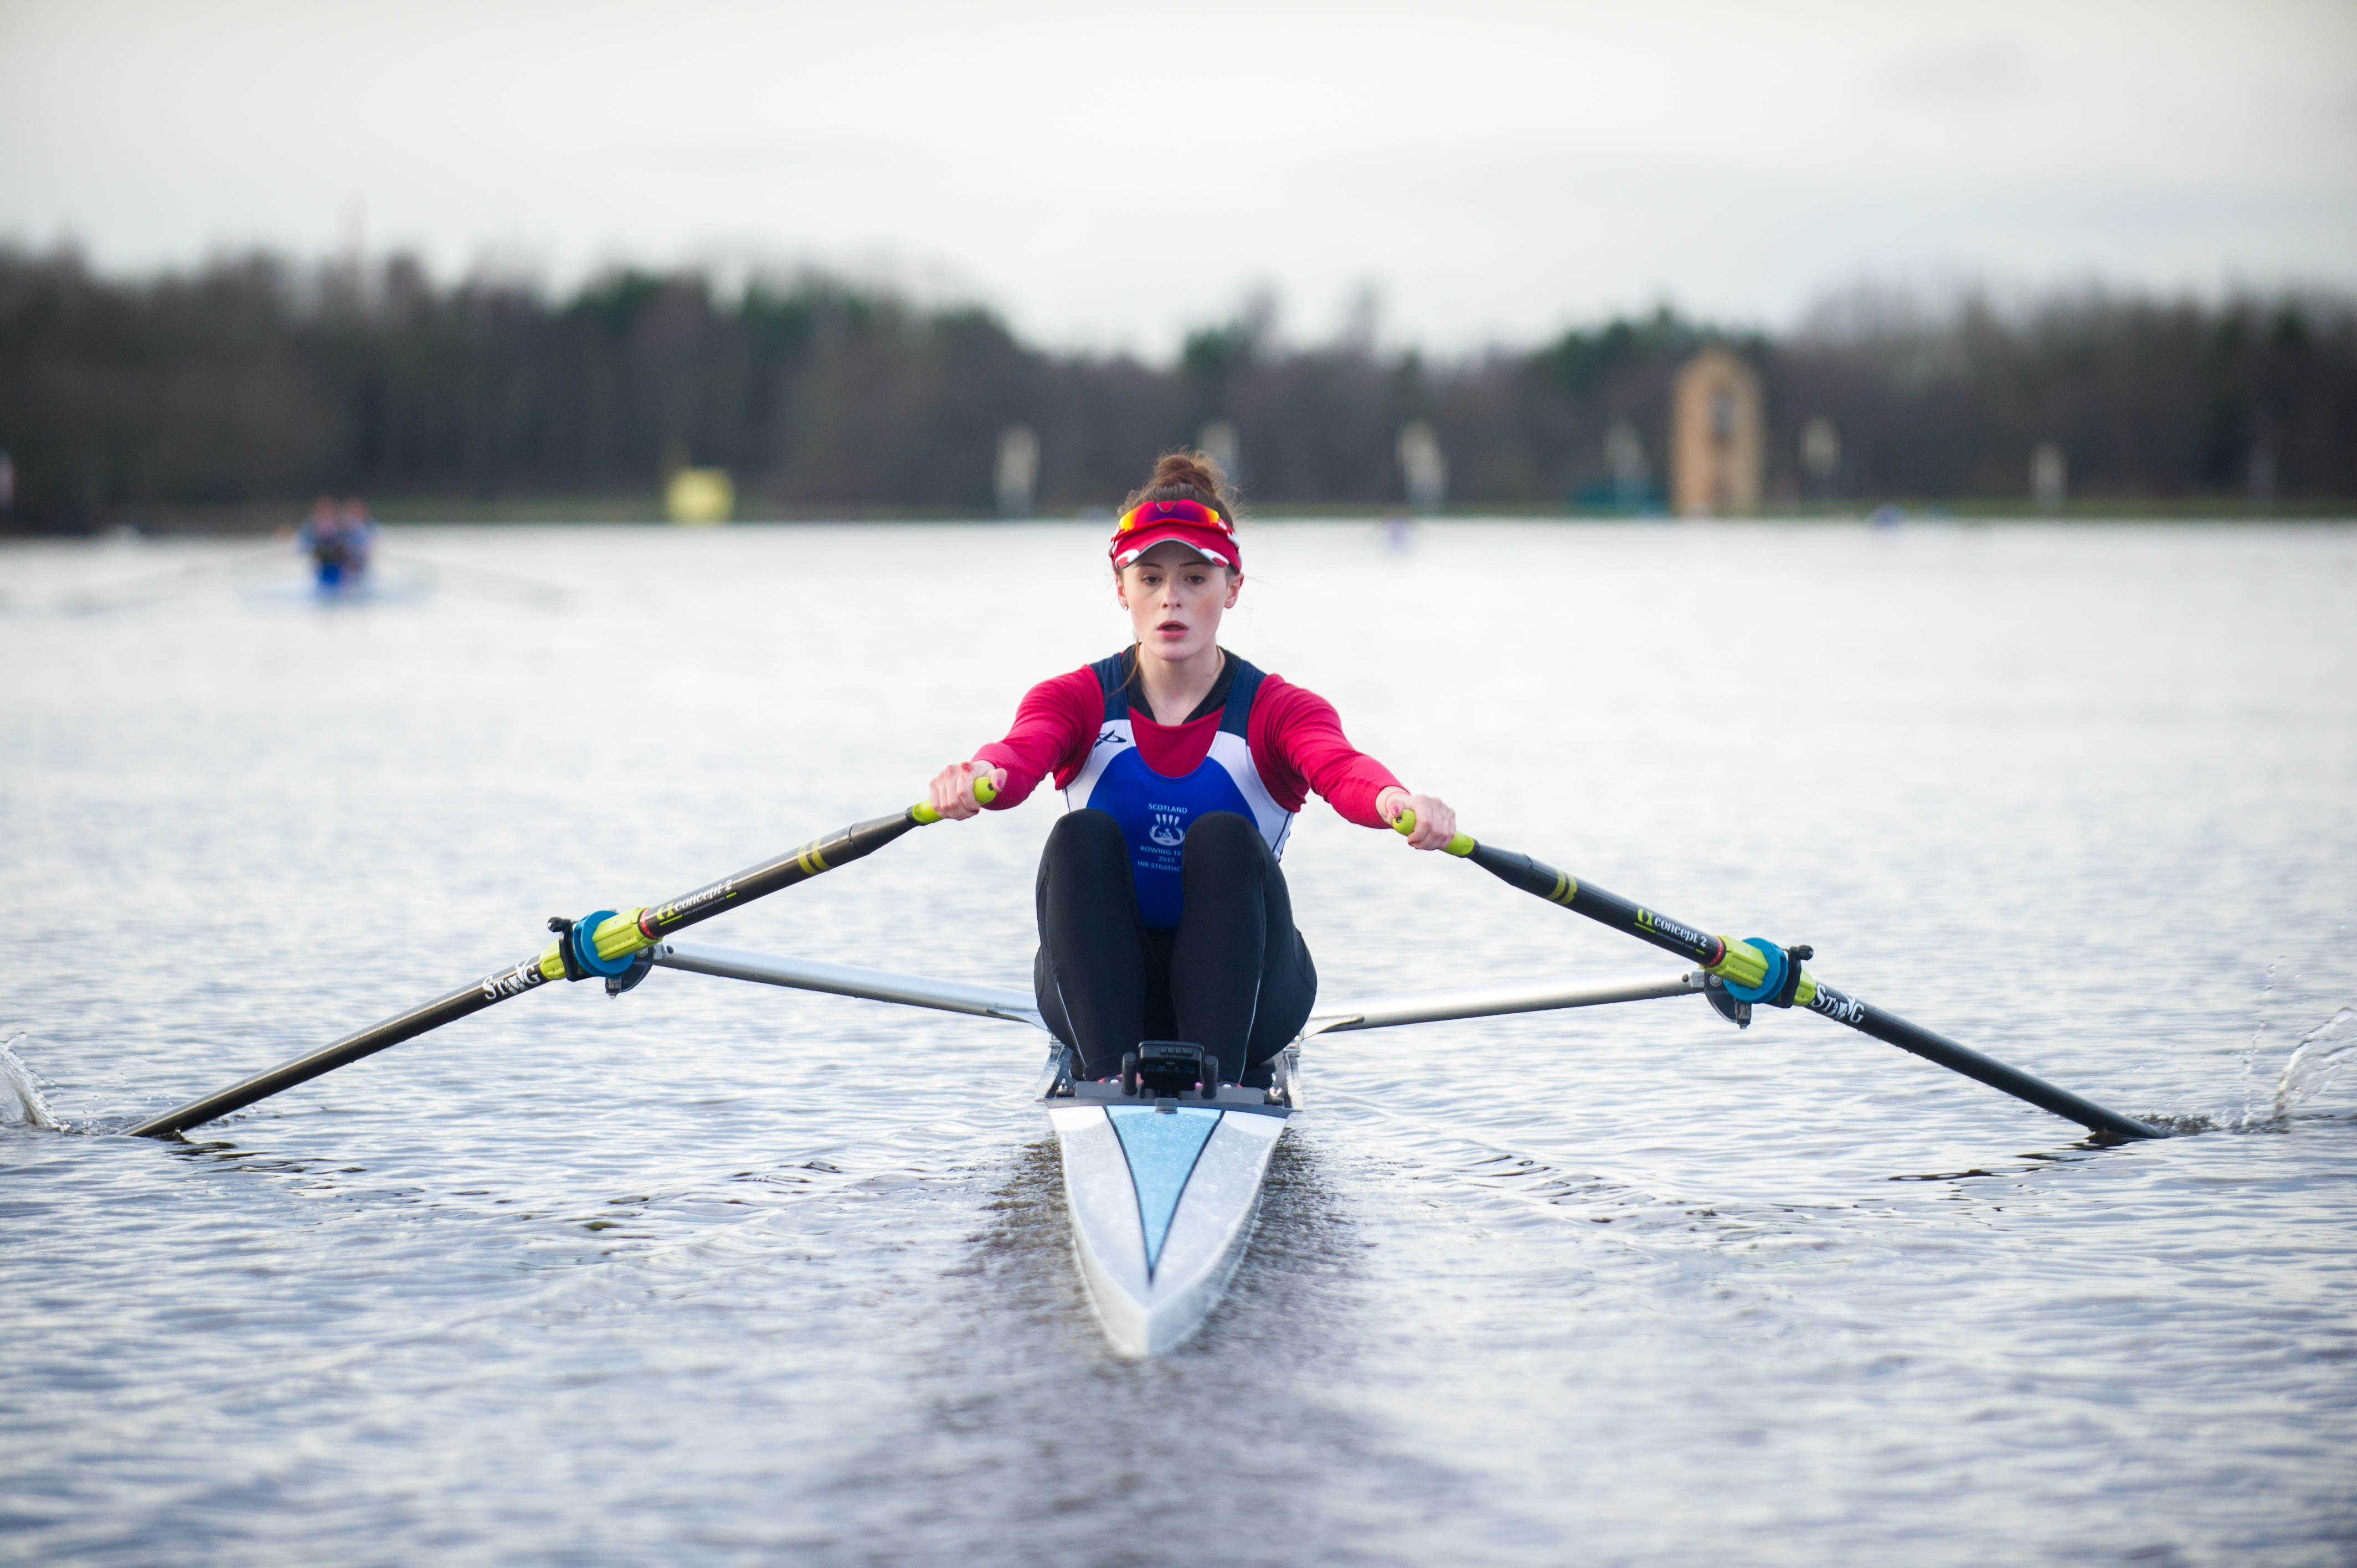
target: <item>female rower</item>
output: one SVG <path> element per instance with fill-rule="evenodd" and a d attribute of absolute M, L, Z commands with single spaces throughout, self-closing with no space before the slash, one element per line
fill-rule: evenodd
<path fill-rule="evenodd" d="M 1146 485 L 1127 499 L 1110 543 L 1115 598 L 1130 614 L 1135 643 L 1114 655 L 1035 685 L 1020 703 L 1011 732 L 933 778 L 929 803 L 952 820 L 974 816 L 974 780 L 985 775 L 997 791 L 989 810 L 1016 807 L 1051 772 L 1068 809 L 1049 837 L 1038 876 L 1035 993 L 1053 1034 L 1079 1052 L 1082 1078 L 1110 1079 L 1142 1039 L 1175 1039 L 1200 1046 L 1229 1082 L 1267 1088 L 1275 1057 L 1297 1036 L 1314 1005 L 1317 972 L 1294 922 L 1280 861 L 1293 817 L 1313 789 L 1351 822 L 1380 829 L 1414 811 L 1413 846 L 1437 850 L 1456 833 L 1455 813 L 1442 800 L 1409 791 L 1382 764 L 1351 747 L 1329 703 L 1221 649 L 1216 633 L 1244 583 L 1231 495 L 1205 454 L 1178 451 L 1162 456 Z"/>

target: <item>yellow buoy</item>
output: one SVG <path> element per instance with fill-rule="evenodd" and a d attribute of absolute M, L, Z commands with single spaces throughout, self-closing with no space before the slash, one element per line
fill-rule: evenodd
<path fill-rule="evenodd" d="M 673 472 L 666 488 L 666 509 L 672 522 L 683 525 L 709 525 L 726 523 L 733 512 L 734 498 L 733 484 L 728 471 L 718 467 L 680 467 Z"/>

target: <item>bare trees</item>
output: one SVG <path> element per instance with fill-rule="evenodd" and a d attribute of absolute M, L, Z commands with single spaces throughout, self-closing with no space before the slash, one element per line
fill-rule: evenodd
<path fill-rule="evenodd" d="M 321 489 L 462 501 L 597 496 L 652 510 L 662 477 L 686 465 L 728 470 L 742 516 L 886 512 L 987 516 L 1002 503 L 1006 432 L 1028 430 L 1030 500 L 1042 512 L 1109 503 L 1151 453 L 1225 425 L 1254 501 L 1396 505 L 1407 493 L 1399 432 L 1416 425 L 1445 456 L 1451 504 L 1637 510 L 1663 500 L 1673 374 L 1704 345 L 1720 343 L 1759 374 L 1766 403 L 1768 505 L 1829 499 L 2030 499 L 2033 453 L 2050 446 L 2080 499 L 2357 497 L 2357 317 L 2345 300 L 2290 295 L 2203 304 L 2078 293 L 2003 304 L 1970 295 L 1941 305 L 1861 291 L 1836 297 L 1785 336 L 1717 332 L 1665 310 L 1569 332 L 1534 349 L 1498 349 L 1443 363 L 1348 332 L 1329 344 L 1286 343 L 1265 299 L 1190 337 L 1174 364 L 1038 350 L 985 310 L 925 306 L 820 275 L 759 279 L 726 294 L 697 274 L 610 273 L 561 300 L 522 285 L 481 279 L 438 286 L 408 262 L 306 271 L 262 257 L 226 260 L 192 274 L 123 282 L 93 276 L 74 256 L 0 252 L 0 441 L 17 474 L 12 527 L 77 527 L 164 507 L 275 506 Z"/>

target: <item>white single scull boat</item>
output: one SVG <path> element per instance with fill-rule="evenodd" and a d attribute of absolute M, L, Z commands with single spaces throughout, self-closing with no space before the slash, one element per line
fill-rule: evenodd
<path fill-rule="evenodd" d="M 1137 1070 L 1124 1080 L 1075 1079 L 1069 1048 L 1054 1045 L 1034 1087 L 1058 1140 L 1075 1254 L 1095 1315 L 1117 1355 L 1136 1359 L 1167 1350 L 1191 1335 L 1219 1301 L 1246 1248 L 1271 1157 L 1289 1119 L 1302 1111 L 1300 1042 L 1328 1033 L 1702 993 L 1707 982 L 1700 971 L 1620 983 L 1451 992 L 1398 998 L 1312 1015 L 1299 1039 L 1280 1057 L 1271 1089 L 1202 1088 L 1200 1052 L 1142 1045 Z M 655 964 L 698 973 L 1020 1022 L 1046 1028 L 1033 997 L 1023 992 L 711 947 L 668 942 L 653 949 Z"/>

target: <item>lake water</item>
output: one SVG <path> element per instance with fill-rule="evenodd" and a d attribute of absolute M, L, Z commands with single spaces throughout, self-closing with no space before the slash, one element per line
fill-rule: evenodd
<path fill-rule="evenodd" d="M 1812 942 L 1828 981 L 2106 1103 L 2194 1134 L 2120 1148 L 1813 1015 L 1768 1013 L 1740 1034 L 1694 999 L 1327 1037 L 1307 1050 L 1310 1109 L 1286 1133 L 1247 1262 L 1200 1336 L 1151 1363 L 1108 1355 L 1076 1279 L 1046 1120 L 1023 1097 L 1042 1042 L 1029 1028 L 662 972 L 623 999 L 557 985 L 167 1143 L 113 1135 L 128 1123 L 537 951 L 545 916 L 653 901 L 918 796 L 932 769 L 1000 731 L 1026 684 L 1120 645 L 1094 527 L 393 530 L 383 603 L 318 608 L 286 560 L 236 543 L 0 548 L 0 878 L 15 932 L 0 1016 L 0 1560 L 91 1563 L 2352 1563 L 2357 1540 L 2357 529 L 1444 525 L 1394 550 L 1372 524 L 1264 524 L 1246 534 L 1253 577 L 1222 640 L 1335 701 L 1358 744 L 1458 806 L 1468 828 L 1711 930 Z M 1675 961 L 1310 804 L 1286 862 L 1328 1001 L 1483 983 L 1674 972 Z M 695 940 L 1020 986 L 1029 972 L 1032 867 L 1056 804 L 920 832 L 862 863 L 699 929 Z"/>

